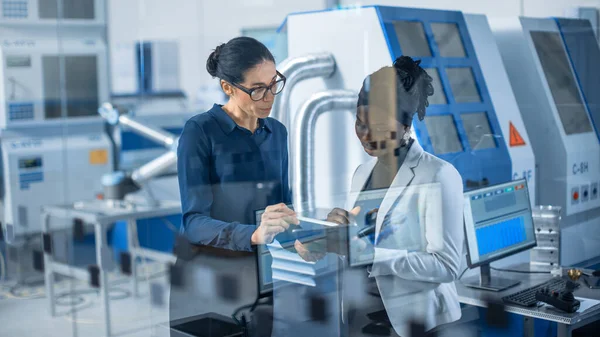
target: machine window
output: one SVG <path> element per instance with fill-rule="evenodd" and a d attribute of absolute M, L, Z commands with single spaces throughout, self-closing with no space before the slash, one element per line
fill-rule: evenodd
<path fill-rule="evenodd" d="M 489 120 L 485 112 L 480 112 L 476 113 L 465 113 L 461 115 L 462 122 L 471 148 L 473 150 L 481 150 L 485 149 L 496 148 L 497 146 L 494 135 L 491 130 Z"/>
<path fill-rule="evenodd" d="M 481 102 L 481 98 L 475 82 L 472 70 L 467 67 L 462 67 L 460 68 L 447 68 L 446 71 L 455 100 L 458 103 L 470 103 Z"/>
<path fill-rule="evenodd" d="M 425 34 L 422 22 L 412 21 L 395 21 L 393 24 L 403 55 L 414 57 L 431 57 L 431 53 L 429 45 L 425 35 Z"/>
<path fill-rule="evenodd" d="M 459 139 L 454 119 L 452 115 L 439 115 L 435 116 L 428 116 L 425 120 L 426 126 L 430 136 L 431 141 L 435 154 L 443 154 L 461 152 L 463 151 L 463 147 Z"/>
<path fill-rule="evenodd" d="M 94 0 L 62 0 L 63 16 L 64 19 L 84 19 L 93 20 L 95 17 L 95 11 Z M 39 17 L 42 19 L 57 19 L 59 16 L 58 5 L 57 1 L 43 0 L 39 0 L 38 5 Z"/>
<path fill-rule="evenodd" d="M 447 104 L 447 100 L 445 92 L 444 92 L 440 77 L 437 68 L 425 68 L 426 72 L 432 77 L 432 85 L 434 89 L 434 95 L 428 98 L 429 104 Z"/>
<path fill-rule="evenodd" d="M 457 25 L 453 23 L 432 23 L 431 26 L 436 43 L 442 57 L 449 57 L 464 58 L 466 55 Z"/>
<path fill-rule="evenodd" d="M 97 60 L 96 56 L 64 56 L 65 86 L 67 110 L 67 117 L 90 116 L 95 116 L 99 104 L 99 100 L 97 70 Z M 60 97 L 60 62 L 58 56 L 44 56 L 42 59 L 44 91 L 44 101 L 46 118 L 60 118 L 62 114 L 62 103 Z"/>
<path fill-rule="evenodd" d="M 564 129 L 567 135 L 584 133 L 593 131 L 586 111 L 566 54 L 562 40 L 559 33 L 550 32 L 532 31 L 531 36 L 552 95 Z"/>

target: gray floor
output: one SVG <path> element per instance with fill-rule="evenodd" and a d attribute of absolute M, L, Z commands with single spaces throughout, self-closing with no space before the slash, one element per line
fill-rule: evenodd
<path fill-rule="evenodd" d="M 78 336 L 105 336 L 105 326 L 99 297 L 85 282 L 62 280 L 56 287 L 56 294 L 77 293 L 77 296 L 64 296 L 56 300 L 63 304 L 57 307 L 57 316 L 51 317 L 49 313 L 49 306 L 43 284 L 32 287 L 19 287 L 10 292 L 10 284 L 3 284 L 0 293 L 0 336 L 55 336 L 59 337 Z M 165 325 L 168 321 L 168 282 L 163 264 L 141 265 L 140 298 L 132 297 L 132 280 L 116 274 L 111 274 L 111 298 L 110 305 L 112 336 L 137 337 L 155 336 L 160 337 L 169 335 Z M 162 287 L 162 305 L 152 304 L 149 284 L 156 284 Z"/>

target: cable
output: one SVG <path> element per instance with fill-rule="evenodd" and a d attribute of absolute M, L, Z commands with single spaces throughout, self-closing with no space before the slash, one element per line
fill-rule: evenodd
<path fill-rule="evenodd" d="M 460 280 L 469 268 L 467 268 L 469 267 L 465 268 L 458 278 L 458 280 Z"/>
<path fill-rule="evenodd" d="M 235 310 L 231 317 L 233 317 L 232 318 L 238 326 L 240 326 L 244 327 L 240 321 L 238 320 L 237 316 L 242 310 L 251 308 L 255 305 L 253 304 L 249 304 L 240 307 Z M 258 304 L 260 304 L 259 302 Z"/>
<path fill-rule="evenodd" d="M 1 272 L 0 280 L 0 284 L 1 284 L 5 281 L 6 275 L 6 265 L 5 261 L 4 256 L 1 250 L 0 251 L 0 274 Z M 0 230 L 2 230 L 1 227 Z"/>
<path fill-rule="evenodd" d="M 509 272 L 527 274 L 549 274 L 552 272 L 548 271 L 524 271 L 518 270 L 504 269 L 500 268 L 490 267 L 491 271 L 492 270 L 504 272 Z"/>

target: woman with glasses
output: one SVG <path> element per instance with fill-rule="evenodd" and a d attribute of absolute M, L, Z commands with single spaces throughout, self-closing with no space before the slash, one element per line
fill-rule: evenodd
<path fill-rule="evenodd" d="M 288 182 L 288 171 L 287 130 L 283 124 L 269 117 L 275 96 L 283 90 L 286 78 L 276 70 L 274 57 L 262 43 L 250 37 L 237 37 L 224 44 L 217 46 L 207 60 L 206 69 L 213 78 L 218 78 L 222 89 L 229 99 L 225 105 L 216 104 L 208 111 L 192 117 L 185 125 L 178 144 L 178 174 L 182 208 L 183 234 L 196 250 L 210 251 L 219 257 L 235 255 L 239 257 L 239 252 L 252 252 L 255 245 L 271 243 L 276 235 L 286 230 L 290 224 L 298 224 L 296 214 L 285 205 L 291 203 Z M 171 320 L 193 313 L 205 312 L 210 303 L 200 297 L 198 279 L 184 266 L 184 283 L 189 280 L 184 289 L 171 289 Z M 213 270 L 232 270 L 239 280 L 228 285 L 216 284 L 227 288 L 222 291 L 232 293 L 243 290 L 228 288 L 248 288 L 240 283 L 253 285 L 256 290 L 256 281 L 254 260 L 250 258 L 243 264 L 233 261 L 230 266 L 217 265 Z M 260 219 L 260 227 L 256 227 L 255 211 L 267 208 Z M 188 264 L 195 263 L 196 256 Z M 222 314 L 229 316 L 231 312 Z"/>

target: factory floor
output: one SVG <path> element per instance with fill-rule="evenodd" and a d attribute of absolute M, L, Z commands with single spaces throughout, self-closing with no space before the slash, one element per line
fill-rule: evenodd
<path fill-rule="evenodd" d="M 56 284 L 56 317 L 49 315 L 49 306 L 43 283 L 27 286 L 10 286 L 10 283 L 4 283 L 0 290 L 0 336 L 31 337 L 105 336 L 105 326 L 101 298 L 95 289 L 90 287 L 84 282 L 74 281 L 65 279 Z M 169 337 L 168 322 L 168 278 L 163 264 L 149 264 L 140 268 L 139 298 L 133 296 L 133 285 L 131 279 L 115 273 L 110 274 L 110 304 L 112 336 L 135 337 Z M 162 289 L 162 296 L 151 297 L 150 284 L 157 289 Z"/>

